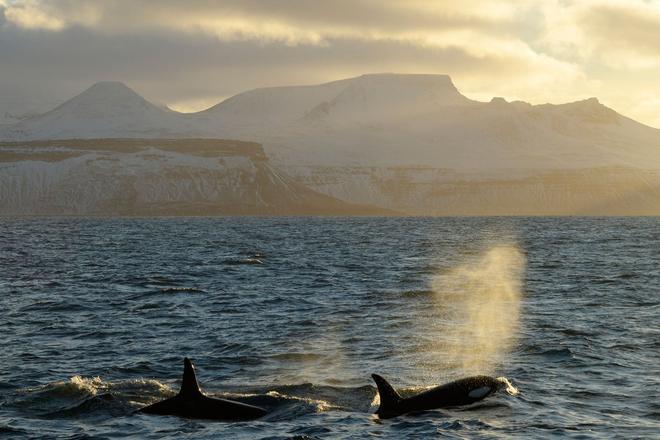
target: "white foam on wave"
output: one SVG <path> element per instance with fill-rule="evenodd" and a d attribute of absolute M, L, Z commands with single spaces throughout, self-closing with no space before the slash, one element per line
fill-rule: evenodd
<path fill-rule="evenodd" d="M 317 412 L 323 412 L 334 409 L 339 409 L 339 407 L 328 402 L 324 400 L 311 398 L 307 397 L 295 396 L 283 394 L 276 391 L 268 391 L 266 395 L 274 398 L 292 401 L 296 401 L 314 407 Z"/>
<path fill-rule="evenodd" d="M 505 377 L 497 377 L 496 380 L 502 384 L 504 388 L 504 391 L 508 394 L 514 396 L 519 394 L 519 390 Z"/>
<path fill-rule="evenodd" d="M 70 378 L 69 381 L 56 383 L 56 387 L 62 390 L 71 390 L 77 392 L 85 392 L 95 396 L 101 388 L 107 388 L 107 384 L 103 382 L 101 378 L 97 376 L 88 378 L 77 375 Z"/>
<path fill-rule="evenodd" d="M 62 397 L 75 396 L 81 394 L 92 396 L 102 393 L 113 391 L 126 392 L 147 392 L 151 394 L 165 395 L 173 392 L 171 388 L 165 384 L 153 379 L 134 379 L 115 381 L 106 381 L 97 376 L 91 377 L 84 377 L 76 374 L 67 380 L 53 382 L 38 386 L 24 389 L 23 392 L 28 395 L 37 394 L 48 394 L 52 397 Z"/>

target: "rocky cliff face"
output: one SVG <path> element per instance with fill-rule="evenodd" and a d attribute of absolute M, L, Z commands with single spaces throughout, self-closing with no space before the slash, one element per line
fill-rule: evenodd
<path fill-rule="evenodd" d="M 321 167 L 311 166 L 288 169 L 300 181 L 314 190 L 342 199 L 359 203 L 368 201 L 374 204 L 407 213 L 419 215 L 463 215 L 468 216 L 517 215 L 660 215 L 660 172 L 621 167 L 609 167 L 550 171 L 528 170 L 505 170 L 487 173 L 480 171 L 459 171 L 426 167 Z"/>
<path fill-rule="evenodd" d="M 260 145 L 246 142 L 200 139 L 176 140 L 100 139 L 4 143 L 0 144 L 0 215 L 219 215 L 249 214 L 258 215 L 343 215 L 379 213 L 384 211 L 349 204 L 311 190 L 270 165 Z"/>

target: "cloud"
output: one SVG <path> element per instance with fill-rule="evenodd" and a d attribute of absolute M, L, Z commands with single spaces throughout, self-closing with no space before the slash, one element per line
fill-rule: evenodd
<path fill-rule="evenodd" d="M 99 80 L 114 79 L 127 82 L 153 100 L 192 110 L 247 89 L 262 86 L 315 83 L 372 72 L 449 73 L 459 88 L 474 98 L 488 99 L 494 95 L 539 102 L 579 99 L 597 94 L 615 104 L 625 101 L 609 89 L 626 89 L 628 97 L 641 95 L 641 86 L 624 85 L 624 75 L 617 70 L 627 68 L 627 76 L 655 65 L 658 55 L 657 4 L 638 0 L 529 0 L 524 2 L 485 0 L 335 0 L 321 3 L 302 0 L 198 0 L 178 1 L 116 0 L 111 2 L 98 0 L 0 0 L 0 25 L 4 14 L 5 24 L 0 27 L 0 52 L 3 74 L 0 78 L 0 93 L 7 90 L 46 93 L 48 101 L 65 98 Z M 650 109 L 640 106 L 628 106 L 640 116 L 650 120 Z M 635 78 L 639 84 L 650 84 L 650 75 Z"/>
<path fill-rule="evenodd" d="M 544 13 L 546 21 L 546 30 L 542 40 L 549 50 L 559 56 L 578 56 L 585 62 L 601 62 L 613 67 L 629 67 L 633 68 L 656 67 L 660 65 L 660 3 L 640 0 L 583 0 L 563 6 L 558 2 L 546 5 Z"/>
<path fill-rule="evenodd" d="M 51 15 L 40 6 L 37 2 L 18 2 L 4 5 L 4 16 L 7 21 L 24 28 L 31 29 L 60 30 L 64 28 L 66 23 L 62 20 Z"/>
<path fill-rule="evenodd" d="M 514 27 L 518 9 L 505 3 L 486 0 L 465 0 L 458 6 L 452 1 L 337 0 L 311 3 L 301 0 L 281 0 L 277 2 L 265 0 L 234 0 L 214 1 L 192 0 L 186 2 L 163 0 L 156 4 L 144 0 L 86 1 L 62 0 L 58 1 L 38 0 L 19 0 L 8 6 L 9 21 L 22 28 L 55 31 L 77 26 L 86 27 L 109 34 L 139 33 L 164 31 L 182 33 L 212 35 L 222 41 L 250 41 L 266 43 L 278 42 L 290 45 L 325 45 L 334 39 L 343 38 L 370 41 L 404 41 L 412 44 L 449 46 L 458 40 L 476 36 L 488 47 L 499 41 L 515 38 L 510 30 Z"/>
<path fill-rule="evenodd" d="M 31 28 L 42 26 L 47 29 L 59 28 L 75 25 L 93 26 L 108 32 L 119 32 L 144 27 L 197 30 L 208 31 L 224 38 L 248 39 L 261 38 L 267 40 L 283 35 L 287 38 L 307 41 L 310 34 L 334 37 L 377 34 L 393 34 L 414 30 L 427 33 L 438 29 L 478 27 L 498 31 L 503 20 L 513 19 L 515 9 L 498 2 L 466 0 L 458 7 L 454 2 L 446 1 L 339 0 L 311 3 L 301 0 L 281 0 L 277 2 L 265 0 L 239 0 L 209 1 L 191 0 L 186 2 L 163 0 L 156 3 L 140 0 L 117 0 L 110 2 L 89 0 L 84 2 L 68 0 L 53 1 L 41 0 L 18 0 L 9 7 L 18 25 Z M 33 20 L 28 20 L 27 15 L 35 15 Z"/>
<path fill-rule="evenodd" d="M 24 29 L 0 29 L 0 53 L 4 54 L 4 75 L 0 82 L 13 78 L 24 83 L 49 82 L 62 93 L 62 99 L 100 80 L 113 79 L 125 81 L 153 99 L 173 104 L 186 101 L 208 102 L 207 96 L 218 97 L 227 96 L 258 86 L 317 83 L 372 72 L 390 71 L 406 73 L 449 73 L 460 88 L 472 90 L 483 88 L 497 94 L 505 95 L 507 85 L 515 82 L 517 88 L 558 82 L 557 77 L 572 79 L 578 74 L 572 66 L 535 54 L 528 49 L 512 46 L 498 50 L 473 50 L 460 45 L 426 45 L 404 40 L 368 40 L 346 37 L 329 39 L 326 45 L 292 45 L 274 42 L 257 44 L 247 41 L 220 41 L 208 34 L 177 34 L 165 31 L 109 36 L 84 27 L 74 27 L 52 33 L 45 41 L 39 33 Z"/>
<path fill-rule="evenodd" d="M 611 62 L 616 63 L 623 59 L 632 66 L 640 65 L 645 66 L 648 62 L 652 67 L 660 66 L 660 5 L 647 3 L 630 2 L 625 4 L 607 3 L 594 5 L 591 9 L 580 16 L 578 22 L 584 29 L 585 36 L 591 39 L 598 50 L 606 51 L 605 54 L 614 52 L 614 56 L 605 58 Z"/>
<path fill-rule="evenodd" d="M 651 92 L 644 101 L 634 100 L 626 107 L 631 113 L 642 114 L 649 114 L 648 121 L 647 121 L 651 126 L 660 127 L 660 113 L 657 111 L 660 107 L 660 93 Z"/>
<path fill-rule="evenodd" d="M 0 26 L 4 25 L 7 21 L 5 14 L 5 10 L 4 6 L 0 5 Z"/>

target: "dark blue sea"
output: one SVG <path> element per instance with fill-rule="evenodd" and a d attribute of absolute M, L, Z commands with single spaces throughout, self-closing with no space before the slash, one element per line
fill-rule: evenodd
<path fill-rule="evenodd" d="M 4 218 L 0 226 L 0 438 L 230 438 L 234 439 L 417 438 L 660 438 L 660 218 L 166 218 L 160 219 Z M 380 373 L 405 395 L 476 373 L 505 378 L 512 385 L 471 406 L 429 411 L 381 421 L 373 414 L 379 404 L 371 373 Z M 234 423 L 134 414 L 137 409 L 177 393 L 185 355 L 195 363 L 200 384 L 207 393 L 265 407 L 269 414 L 257 421 Z"/>

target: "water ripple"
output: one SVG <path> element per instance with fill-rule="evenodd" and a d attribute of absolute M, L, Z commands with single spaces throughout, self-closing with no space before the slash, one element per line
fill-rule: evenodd
<path fill-rule="evenodd" d="M 426 218 L 358 219 L 354 218 L 92 219 L 68 218 L 0 219 L 0 347 L 0 435 L 4 437 L 120 437 L 287 438 L 432 437 L 467 438 L 626 437 L 649 438 L 659 433 L 660 308 L 656 287 L 660 284 L 660 218 Z M 465 261 L 476 261 L 490 245 L 514 238 L 527 261 L 521 291 L 519 325 L 506 353 L 489 360 L 494 374 L 508 377 L 522 391 L 516 396 L 500 393 L 473 407 L 434 411 L 382 422 L 374 417 L 376 391 L 369 377 L 372 372 L 384 373 L 406 394 L 465 374 L 466 362 L 448 351 L 463 343 L 462 356 L 470 356 L 471 340 L 452 340 L 456 316 L 448 312 L 459 303 L 432 282 Z M 203 388 L 213 395 L 226 396 L 267 407 L 271 414 L 258 422 L 229 424 L 132 415 L 138 407 L 173 394 L 179 386 L 182 356 L 194 358 Z"/>

